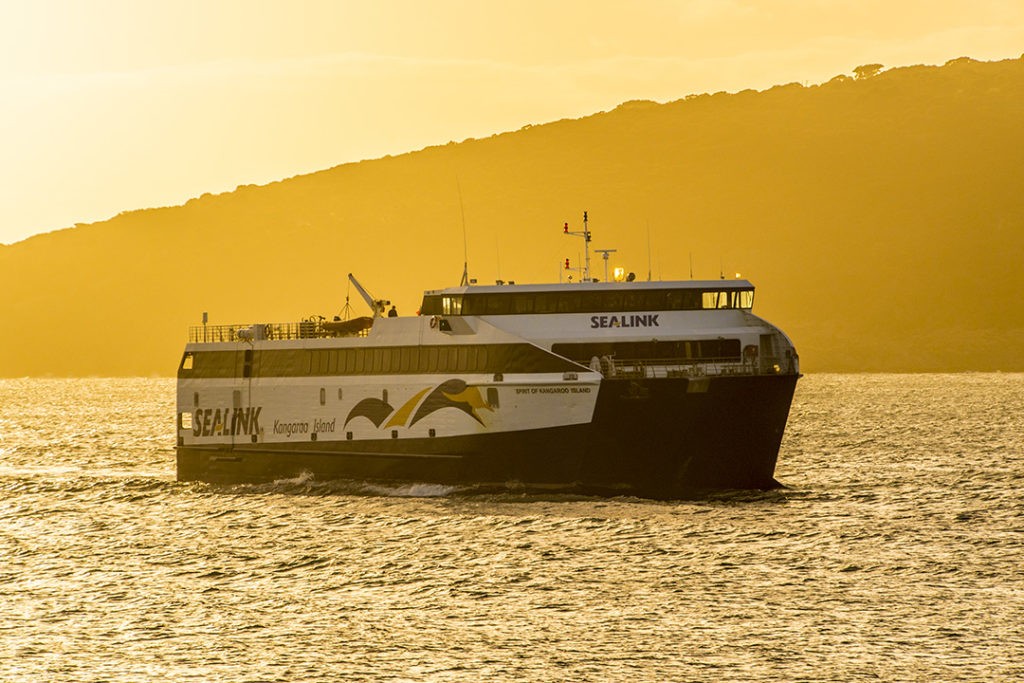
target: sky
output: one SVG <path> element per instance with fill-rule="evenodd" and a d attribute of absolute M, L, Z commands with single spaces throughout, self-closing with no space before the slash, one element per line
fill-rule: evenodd
<path fill-rule="evenodd" d="M 126 210 L 179 204 L 207 192 L 219 193 L 352 162 L 609 110 L 627 100 L 673 101 L 695 93 L 765 88 L 790 82 L 819 83 L 866 63 L 880 63 L 888 67 L 943 63 L 963 55 L 984 61 L 1020 57 L 1024 49 L 1024 3 L 1019 0 L 697 0 L 608 2 L 600 0 L 396 0 L 336 1 L 184 0 L 3 0 L 0 17 L 0 243 L 12 243 L 38 233 L 106 219 Z"/>

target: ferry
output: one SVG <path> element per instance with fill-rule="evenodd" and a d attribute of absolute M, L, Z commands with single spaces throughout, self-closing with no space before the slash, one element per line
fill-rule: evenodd
<path fill-rule="evenodd" d="M 582 282 L 476 285 L 464 276 L 460 286 L 426 291 L 416 316 L 386 315 L 388 302 L 374 298 L 350 275 L 374 314 L 346 320 L 315 318 L 289 323 L 207 325 L 192 327 L 177 372 L 177 479 L 218 483 L 264 482 L 306 476 L 322 479 L 570 491 L 599 494 L 671 498 L 706 489 L 766 489 L 778 486 L 773 473 L 800 370 L 795 345 L 780 329 L 752 313 L 755 287 L 747 280 L 599 281 L 589 276 L 589 252 Z"/>

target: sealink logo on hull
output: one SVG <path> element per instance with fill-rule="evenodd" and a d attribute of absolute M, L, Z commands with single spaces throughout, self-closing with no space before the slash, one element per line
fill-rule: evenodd
<path fill-rule="evenodd" d="M 263 406 L 240 409 L 200 409 L 195 411 L 193 425 L 193 436 L 238 435 L 250 435 L 260 433 L 259 417 Z"/>
<path fill-rule="evenodd" d="M 379 429 L 386 419 L 384 427 L 401 426 L 412 426 L 425 417 L 443 408 L 454 408 L 462 411 L 482 425 L 487 426 L 477 411 L 482 410 L 494 411 L 495 407 L 482 397 L 477 387 L 468 386 L 463 379 L 449 379 L 436 387 L 421 390 L 397 409 L 381 399 L 373 398 L 363 399 L 352 408 L 345 421 L 346 427 L 354 418 L 363 417 L 368 419 Z"/>
<path fill-rule="evenodd" d="M 617 327 L 626 328 L 649 327 L 659 327 L 659 314 L 641 314 L 639 315 L 611 315 L 591 316 L 590 321 L 590 328 L 610 328 Z"/>

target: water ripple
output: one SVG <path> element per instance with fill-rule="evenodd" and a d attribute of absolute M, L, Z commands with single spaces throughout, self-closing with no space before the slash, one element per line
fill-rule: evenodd
<path fill-rule="evenodd" d="M 1024 517 L 1019 494 L 1024 480 L 1024 376 L 1020 375 L 807 376 L 800 385 L 776 475 L 788 487 L 772 492 L 723 492 L 683 501 L 588 497 L 577 492 L 531 492 L 513 484 L 499 489 L 320 481 L 305 476 L 252 487 L 174 482 L 172 430 L 173 382 L 165 380 L 0 380 L 0 558 L 0 680 L 462 681 L 991 680 L 1024 680 L 1024 581 L 1018 567 L 1024 546 Z"/>

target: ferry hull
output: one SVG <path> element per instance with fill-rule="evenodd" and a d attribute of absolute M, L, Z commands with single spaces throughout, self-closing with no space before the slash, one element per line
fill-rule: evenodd
<path fill-rule="evenodd" d="M 513 482 L 526 487 L 554 487 L 585 492 L 670 497 L 704 489 L 763 489 L 775 487 L 774 469 L 798 375 L 793 374 L 603 380 L 591 423 L 520 431 L 447 437 L 253 444 L 230 446 L 179 446 L 177 454 L 178 480 L 218 483 L 265 482 L 310 474 L 319 479 L 348 479 L 364 481 L 423 482 L 460 485 L 506 485 Z"/>

